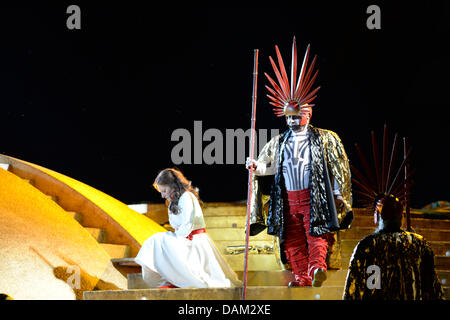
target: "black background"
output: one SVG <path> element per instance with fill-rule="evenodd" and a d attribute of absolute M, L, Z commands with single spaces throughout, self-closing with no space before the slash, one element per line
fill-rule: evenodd
<path fill-rule="evenodd" d="M 312 53 L 318 55 L 317 65 L 320 70 L 316 83 L 321 86 L 311 122 L 315 126 L 335 131 L 343 142 L 351 162 L 359 166 L 354 142 L 369 152 L 371 129 L 380 137 L 385 123 L 402 137 L 407 136 L 413 149 L 411 166 L 417 170 L 411 201 L 416 208 L 438 200 L 449 200 L 448 137 L 448 83 L 449 69 L 447 44 L 450 28 L 450 7 L 447 1 L 332 3 L 317 1 L 248 6 L 236 5 L 212 7 L 172 3 L 164 7 L 136 2 L 117 3 L 72 1 L 57 3 L 46 2 L 0 5 L 0 124 L 1 128 L 0 153 L 44 166 L 90 185 L 126 203 L 146 201 L 161 202 L 159 195 L 151 186 L 158 171 L 171 165 L 171 150 L 178 143 L 171 141 L 171 133 L 178 128 L 185 128 L 193 133 L 194 120 L 202 120 L 203 129 L 216 128 L 220 130 L 250 127 L 253 57 L 253 49 L 260 49 L 258 93 L 257 128 L 286 128 L 284 120 L 273 115 L 266 96 L 264 72 L 274 75 L 267 56 L 275 56 L 274 44 L 279 46 L 285 62 L 289 67 L 292 38 L 296 36 L 300 57 L 310 42 Z M 176 166 L 197 186 L 204 201 L 233 201 L 246 199 L 248 175 L 243 165 L 205 165 L 184 164 Z M 66 7 L 75 3 L 81 7 L 81 30 L 68 30 Z M 366 7 L 375 3 L 381 8 L 381 30 L 368 30 Z"/>

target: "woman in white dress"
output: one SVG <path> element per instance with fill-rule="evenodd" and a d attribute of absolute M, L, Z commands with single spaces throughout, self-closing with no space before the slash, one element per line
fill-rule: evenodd
<path fill-rule="evenodd" d="M 199 288 L 218 287 L 233 287 L 243 285 L 223 258 L 207 234 L 205 228 L 205 224 L 197 193 L 181 172 L 174 169 L 165 169 L 160 172 L 155 180 L 154 186 L 166 200 L 169 212 L 169 222 L 175 231 L 161 232 L 153 235 L 145 241 L 135 259 L 136 263 L 142 266 L 143 279 L 150 287 L 178 287 L 182 288 L 191 287 Z"/>

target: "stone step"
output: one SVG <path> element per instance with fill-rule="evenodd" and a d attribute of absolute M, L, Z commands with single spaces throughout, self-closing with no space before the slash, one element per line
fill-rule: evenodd
<path fill-rule="evenodd" d="M 450 220 L 426 219 L 413 219 L 411 222 L 411 228 L 417 232 L 421 229 L 431 229 L 446 230 L 450 230 Z M 406 221 L 404 224 L 404 229 L 406 229 Z"/>
<path fill-rule="evenodd" d="M 421 228 L 417 228 L 415 231 L 419 234 L 423 236 L 427 241 L 450 241 L 450 230 L 428 229 Z M 349 229 L 341 232 L 341 239 L 351 240 L 362 239 L 367 235 L 374 232 L 376 228 L 366 227 L 353 227 Z"/>
<path fill-rule="evenodd" d="M 289 282 L 295 280 L 293 273 L 289 270 L 279 270 L 275 271 L 253 271 L 249 272 L 247 277 L 249 286 L 287 286 Z M 324 283 L 324 286 L 343 286 L 345 283 L 345 281 L 348 270 L 344 269 L 340 270 L 327 270 L 327 279 Z M 239 279 L 243 281 L 243 271 L 236 272 Z"/>
<path fill-rule="evenodd" d="M 207 228 L 245 228 L 246 226 L 246 220 L 245 216 L 237 215 L 233 216 L 206 216 L 204 217 L 205 223 Z"/>
<path fill-rule="evenodd" d="M 242 240 L 231 241 L 225 240 L 218 240 L 213 242 L 217 248 L 221 253 L 223 255 L 231 255 L 227 250 L 228 247 L 240 247 L 245 248 L 245 242 Z M 429 244 L 433 251 L 436 256 L 450 256 L 450 242 L 430 241 L 429 240 Z M 341 254 L 352 255 L 353 251 L 359 240 L 341 240 Z M 250 240 L 249 245 L 252 246 L 256 246 L 262 248 L 266 246 L 273 248 L 273 242 L 265 240 L 255 241 Z M 253 252 L 250 252 L 250 255 L 253 255 Z"/>
<path fill-rule="evenodd" d="M 84 300 L 241 300 L 242 294 L 242 288 L 175 288 L 171 289 L 142 289 L 122 290 L 100 291 L 84 291 L 83 296 Z M 344 286 L 323 286 L 319 288 L 309 287 L 299 287 L 291 288 L 284 286 L 247 286 L 247 300 L 342 300 L 344 290 Z M 444 296 L 447 301 L 450 297 L 450 287 L 443 288 Z M 216 314 L 221 314 L 223 310 L 213 310 Z"/>
<path fill-rule="evenodd" d="M 414 232 L 418 233 L 418 234 L 423 236 L 427 241 L 445 241 L 450 242 L 450 230 L 440 229 L 417 228 L 416 228 L 414 228 Z"/>
<path fill-rule="evenodd" d="M 248 257 L 248 271 L 269 271 L 282 270 L 282 268 L 277 262 L 275 254 L 250 254 Z M 223 255 L 223 257 L 226 261 L 232 270 L 236 272 L 244 270 L 244 260 L 245 254 L 240 254 L 238 255 Z"/>
<path fill-rule="evenodd" d="M 247 286 L 287 286 L 289 282 L 295 280 L 293 274 L 288 270 L 281 270 L 277 271 L 249 271 L 247 274 Z M 327 273 L 327 279 L 324 285 L 329 286 L 344 286 L 346 277 L 348 270 L 329 270 Z M 141 273 L 133 273 L 127 275 L 128 281 L 128 289 L 149 289 L 150 287 L 143 281 Z M 243 281 L 243 271 L 236 272 L 239 279 Z"/>
<path fill-rule="evenodd" d="M 245 241 L 243 240 L 236 240 L 232 241 L 226 240 L 217 240 L 213 241 L 216 247 L 221 253 L 223 255 L 227 255 L 231 253 L 227 252 L 227 247 L 241 247 L 245 249 Z M 250 237 L 249 245 L 252 246 L 256 246 L 262 248 L 266 246 L 274 248 L 273 247 L 273 241 L 271 240 L 252 240 L 253 237 Z"/>
<path fill-rule="evenodd" d="M 208 204 L 204 206 L 202 210 L 205 217 L 210 216 L 243 216 L 245 217 L 247 213 L 247 209 L 246 206 L 238 205 L 234 205 L 231 203 L 225 203 L 221 204 Z"/>
<path fill-rule="evenodd" d="M 287 286 L 289 282 L 294 280 L 294 276 L 290 270 L 280 270 L 278 271 L 249 271 L 247 274 L 247 286 Z M 323 285 L 326 286 L 344 286 L 347 277 L 348 269 L 343 269 L 341 270 L 328 270 L 327 275 L 327 279 Z M 141 273 L 132 273 L 127 275 L 128 283 L 128 289 L 149 289 L 149 286 L 143 281 Z M 443 287 L 449 287 L 450 271 L 446 270 L 437 270 L 438 277 Z M 243 271 L 236 272 L 239 279 L 243 281 Z"/>
<path fill-rule="evenodd" d="M 245 228 L 246 224 L 246 215 L 232 215 L 228 216 L 222 215 L 211 215 L 204 217 L 207 228 L 209 227 L 220 228 Z M 450 230 L 450 220 L 427 219 L 419 218 L 415 218 L 417 219 L 412 219 L 411 224 L 414 230 L 418 229 L 433 229 Z M 375 228 L 373 216 L 356 216 L 352 223 L 352 228 L 357 227 L 362 227 Z M 404 227 L 406 227 L 406 221 L 404 221 Z"/>
<path fill-rule="evenodd" d="M 281 282 L 286 280 L 279 280 L 282 278 L 290 279 L 285 273 L 290 271 L 284 270 L 276 263 L 274 255 L 249 255 L 249 274 L 253 274 L 261 279 L 261 274 L 270 274 L 275 275 L 274 279 L 266 280 L 266 283 L 281 285 Z M 126 259 L 113 259 L 112 263 L 116 269 L 121 270 L 124 275 L 132 273 L 141 273 L 141 267 L 134 262 L 134 258 L 128 258 Z M 436 269 L 440 278 L 443 282 L 442 284 L 446 286 L 450 285 L 450 269 L 448 266 L 450 260 L 449 257 L 437 256 L 436 263 Z M 244 256 L 242 253 L 241 255 L 231 256 L 223 256 L 230 264 L 230 266 L 238 275 L 243 273 Z M 329 272 L 339 271 L 341 276 L 342 276 L 342 271 L 348 269 L 351 254 L 342 254 L 342 270 L 330 270 Z M 259 269 L 254 266 L 255 262 L 257 263 L 262 261 L 273 266 L 273 270 L 265 269 L 254 270 Z M 340 280 L 335 281 L 345 281 L 341 277 Z M 272 256 L 272 259 L 267 257 Z"/>
<path fill-rule="evenodd" d="M 421 209 L 417 209 L 411 208 L 410 215 L 412 221 L 415 219 L 423 219 L 435 221 L 450 221 L 450 209 L 443 207 L 445 208 L 425 209 L 426 210 Z M 353 208 L 355 218 L 361 216 L 369 216 L 373 217 L 373 211 L 361 208 Z"/>
<path fill-rule="evenodd" d="M 223 241 L 245 241 L 245 228 L 236 227 L 234 228 L 213 227 L 206 229 L 210 237 L 214 242 Z M 450 230 L 421 229 L 417 228 L 417 232 L 430 242 L 438 242 L 443 243 L 450 242 Z M 376 228 L 362 227 L 353 227 L 353 228 L 340 232 L 341 240 L 360 240 L 366 236 L 374 232 Z M 267 241 L 272 242 L 274 236 L 268 235 L 266 231 L 263 231 L 255 236 L 250 236 L 250 241 Z"/>
<path fill-rule="evenodd" d="M 67 211 L 68 214 L 79 223 L 82 224 L 83 218 L 82 214 L 78 212 L 72 211 Z"/>
<path fill-rule="evenodd" d="M 248 271 L 267 271 L 282 270 L 282 267 L 277 263 L 275 254 L 250 254 L 248 261 Z M 112 262 L 115 268 L 119 270 L 123 269 L 122 270 L 127 273 L 136 273 L 140 272 L 140 266 L 134 262 L 134 258 L 122 259 L 119 257 L 117 258 L 113 258 Z M 244 269 L 244 254 L 240 254 L 238 255 L 222 255 L 232 270 L 236 272 L 243 271 Z"/>
<path fill-rule="evenodd" d="M 111 258 L 112 259 L 130 258 L 131 248 L 127 245 L 112 244 L 106 243 L 99 243 L 100 246 L 108 253 Z"/>
<path fill-rule="evenodd" d="M 240 246 L 245 247 L 245 239 L 243 235 L 240 240 L 227 240 L 223 238 L 231 238 L 241 234 L 244 229 L 238 228 L 211 228 L 207 230 L 211 234 L 210 230 L 213 229 L 212 236 L 211 238 L 216 237 L 222 240 L 213 239 L 214 243 L 224 257 L 229 263 L 233 270 L 238 271 L 243 270 L 243 254 L 239 254 L 231 256 L 226 249 L 230 246 Z M 436 256 L 442 256 L 439 259 L 439 265 L 444 269 L 448 269 L 448 260 L 446 256 L 450 250 L 450 242 L 444 241 L 428 241 Z M 342 266 L 348 266 L 351 255 L 355 247 L 359 240 L 348 239 L 344 236 L 341 243 Z M 266 246 L 273 247 L 273 238 L 267 234 L 264 236 L 250 237 L 250 245 L 253 245 L 262 247 Z M 266 262 L 262 265 L 271 269 L 265 269 L 261 266 L 258 270 L 279 270 L 279 266 L 276 264 L 275 257 L 271 258 L 249 258 L 252 259 L 260 259 Z M 253 263 L 249 263 L 249 268 L 253 270 Z M 258 256 L 270 256 L 270 254 L 261 254 Z M 258 255 L 250 253 L 249 257 Z M 340 234 L 348 233 L 351 230 L 348 230 Z M 267 239 L 265 240 L 252 240 L 254 239 Z M 235 232 L 239 229 L 238 233 Z"/>
<path fill-rule="evenodd" d="M 241 300 L 242 294 L 242 288 L 176 288 L 172 289 L 141 289 L 125 290 L 103 291 L 84 291 L 84 300 Z M 342 300 L 343 286 L 324 286 L 319 288 L 307 287 L 301 287 L 291 288 L 284 286 L 261 286 L 253 287 L 249 286 L 247 289 L 247 300 Z"/>
<path fill-rule="evenodd" d="M 136 263 L 134 258 L 129 257 L 127 258 L 116 258 L 111 259 L 111 262 L 115 269 L 119 271 L 126 278 L 128 274 L 135 273 L 141 273 L 142 269 L 141 266 Z"/>
<path fill-rule="evenodd" d="M 245 228 L 240 228 L 208 228 L 207 231 L 208 234 L 213 241 L 226 240 L 234 241 L 238 240 L 245 241 L 246 232 L 245 234 Z M 250 237 L 252 241 L 264 240 L 267 241 L 273 241 L 273 236 L 269 235 L 263 231 L 257 235 Z"/>
<path fill-rule="evenodd" d="M 115 267 L 120 266 L 141 267 L 135 262 L 135 258 L 130 257 L 128 258 L 119 258 L 111 259 L 111 262 Z"/>
<path fill-rule="evenodd" d="M 436 269 L 445 270 L 450 270 L 450 256 L 440 256 L 436 255 L 435 258 L 435 267 Z"/>
<path fill-rule="evenodd" d="M 352 253 L 354 249 L 360 240 L 354 239 L 341 239 L 341 253 Z"/>
<path fill-rule="evenodd" d="M 164 204 L 148 204 L 147 208 L 147 212 L 144 215 L 151 219 L 157 223 L 161 225 L 168 222 L 169 220 L 168 213 L 168 209 L 166 205 Z"/>
<path fill-rule="evenodd" d="M 204 203 L 203 209 L 204 216 L 246 216 L 247 212 L 246 202 L 224 202 L 222 203 Z M 410 213 L 411 219 L 422 218 L 428 219 L 432 217 L 431 221 L 432 220 L 441 220 L 442 218 L 445 220 L 450 220 L 450 218 L 444 215 L 440 215 L 439 218 L 435 218 L 435 216 L 431 214 L 424 213 L 424 211 L 419 209 L 414 209 L 412 208 Z M 361 217 L 373 217 L 373 211 L 369 210 L 365 208 L 358 208 L 354 207 L 353 210 L 355 220 Z M 162 208 L 165 206 L 162 204 L 149 205 L 156 207 L 151 210 L 157 210 L 156 208 Z M 449 212 L 450 210 L 442 208 L 441 212 Z"/>
<path fill-rule="evenodd" d="M 101 243 L 105 242 L 106 236 L 106 230 L 99 228 L 85 227 L 85 230 L 89 232 L 94 239 L 96 239 L 97 242 Z"/>

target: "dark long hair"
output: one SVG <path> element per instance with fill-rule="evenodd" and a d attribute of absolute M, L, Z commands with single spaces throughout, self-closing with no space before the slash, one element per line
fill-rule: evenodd
<path fill-rule="evenodd" d="M 200 204 L 202 204 L 197 191 L 191 184 L 191 181 L 187 180 L 181 171 L 172 168 L 168 168 L 159 172 L 159 173 L 155 179 L 154 183 L 160 186 L 167 186 L 171 189 L 171 193 L 169 196 L 170 200 L 168 202 L 166 199 L 166 205 L 168 205 L 169 209 L 173 214 L 179 214 L 178 202 L 181 195 L 186 191 L 193 193 L 196 197 Z"/>

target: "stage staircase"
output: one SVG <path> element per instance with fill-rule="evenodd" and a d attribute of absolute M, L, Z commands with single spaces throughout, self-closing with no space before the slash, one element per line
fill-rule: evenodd
<path fill-rule="evenodd" d="M 360 239 L 374 231 L 373 216 L 365 209 L 354 209 L 355 218 L 351 229 L 340 232 L 342 265 L 341 270 L 328 270 L 328 280 L 320 288 L 306 287 L 288 288 L 287 284 L 293 279 L 292 273 L 284 269 L 278 264 L 273 251 L 273 238 L 264 231 L 260 234 L 250 238 L 250 245 L 247 300 L 341 300 L 343 292 L 349 262 L 354 248 Z M 84 293 L 84 299 L 89 300 L 134 300 L 138 299 L 159 300 L 241 300 L 242 288 L 231 288 L 203 289 L 194 288 L 160 289 L 150 289 L 142 280 L 140 265 L 136 265 L 133 258 L 111 260 L 116 268 L 128 277 L 128 290 L 104 291 L 92 291 Z M 245 219 L 246 211 L 245 203 L 205 203 L 204 214 L 208 233 L 229 264 L 238 275 L 241 280 L 243 276 L 244 260 Z M 450 220 L 448 215 L 432 216 L 417 210 L 412 210 L 412 227 L 429 242 L 435 254 L 436 268 L 447 300 L 450 296 L 449 290 L 450 260 Z M 164 224 L 167 210 L 164 206 L 153 205 L 149 207 L 151 212 L 146 215 Z"/>
<path fill-rule="evenodd" d="M 93 237 L 112 259 L 128 258 L 132 256 L 131 246 L 127 241 L 123 241 L 123 236 L 120 235 L 121 231 L 117 229 L 107 215 L 93 214 L 93 211 L 102 211 L 97 208 L 93 209 L 94 205 L 86 198 L 50 176 L 20 160 L 5 156 L 0 155 L 0 162 L 1 168 L 10 172 L 21 178 L 24 182 L 28 183 L 37 189 L 58 205 L 69 215 L 74 219 Z M 136 253 L 138 248 L 133 249 Z"/>

